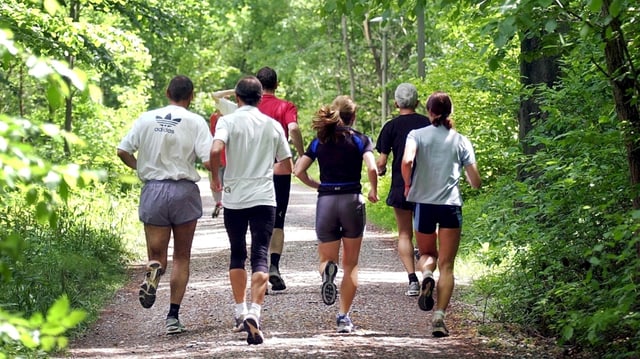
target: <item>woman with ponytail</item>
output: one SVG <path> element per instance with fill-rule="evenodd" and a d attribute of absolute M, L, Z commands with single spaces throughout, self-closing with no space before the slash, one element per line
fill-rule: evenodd
<path fill-rule="evenodd" d="M 330 106 L 325 106 L 318 110 L 313 119 L 312 127 L 317 133 L 317 137 L 311 142 L 303 156 L 296 162 L 294 173 L 303 183 L 318 190 L 315 227 L 318 240 L 319 269 L 323 279 L 321 294 L 324 303 L 331 306 L 336 300 L 338 292 L 334 280 L 338 271 L 337 263 L 340 255 L 340 247 L 343 246 L 342 260 L 343 274 L 340 290 L 339 312 L 336 318 L 338 333 L 351 333 L 354 327 L 349 315 L 358 284 L 358 263 L 362 239 L 366 221 L 365 202 L 361 192 L 361 175 L 362 163 L 366 165 L 370 188 L 368 195 L 369 202 L 378 202 L 377 185 L 377 169 L 373 152 L 373 144 L 368 137 L 352 128 L 356 115 L 356 106 L 348 96 L 338 96 Z M 312 179 L 308 176 L 307 170 L 315 159 L 319 160 L 320 182 Z"/>
<path fill-rule="evenodd" d="M 474 149 L 469 140 L 454 129 L 451 117 L 453 109 L 451 98 L 445 92 L 435 92 L 429 97 L 426 107 L 431 126 L 411 131 L 408 135 L 402 160 L 401 170 L 405 185 L 405 195 L 408 201 L 416 203 L 414 218 L 414 227 L 420 256 L 416 268 L 422 271 L 422 280 L 418 302 L 420 309 L 429 311 L 435 308 L 432 318 L 432 334 L 436 337 L 444 337 L 450 335 L 444 323 L 445 313 L 452 295 L 454 284 L 453 268 L 459 245 L 462 222 L 462 200 L 459 188 L 460 173 L 464 170 L 467 180 L 473 188 L 480 188 L 481 180 L 476 164 Z M 432 275 L 437 267 L 439 271 L 436 302 L 431 298 L 436 285 Z"/>

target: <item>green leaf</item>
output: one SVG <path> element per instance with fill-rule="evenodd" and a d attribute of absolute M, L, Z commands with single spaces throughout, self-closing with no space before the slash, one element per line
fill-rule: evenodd
<path fill-rule="evenodd" d="M 54 303 L 49 309 L 47 313 L 47 321 L 53 322 L 57 322 L 66 317 L 69 312 L 70 308 L 70 301 L 66 295 L 61 297 L 57 300 Z"/>
<path fill-rule="evenodd" d="M 622 0 L 613 0 L 609 7 L 609 11 L 613 18 L 618 18 L 622 10 L 623 5 Z"/>
<path fill-rule="evenodd" d="M 590 0 L 588 6 L 590 11 L 596 13 L 600 11 L 601 11 L 602 3 L 604 1 L 600 0 Z"/>
<path fill-rule="evenodd" d="M 57 0 L 44 0 L 43 4 L 45 9 L 50 15 L 54 15 L 61 9 L 59 4 Z"/>
<path fill-rule="evenodd" d="M 79 324 L 80 323 L 86 318 L 87 314 L 85 311 L 81 310 L 73 310 L 63 319 L 61 323 L 67 328 L 72 328 Z"/>
<path fill-rule="evenodd" d="M 556 29 L 557 27 L 557 23 L 555 19 L 549 19 L 545 24 L 545 31 L 549 33 L 553 33 Z"/>
<path fill-rule="evenodd" d="M 573 326 L 565 325 L 562 330 L 562 338 L 566 341 L 570 340 L 573 336 L 574 332 L 574 328 L 572 327 Z"/>
<path fill-rule="evenodd" d="M 51 84 L 47 87 L 47 91 L 46 96 L 49 102 L 50 106 L 56 109 L 61 107 L 64 102 L 64 98 L 63 95 L 62 97 L 58 88 L 52 84 Z"/>
<path fill-rule="evenodd" d="M 41 201 L 36 205 L 36 217 L 39 223 L 46 223 L 49 219 L 50 215 L 52 211 L 51 211 L 47 202 Z"/>

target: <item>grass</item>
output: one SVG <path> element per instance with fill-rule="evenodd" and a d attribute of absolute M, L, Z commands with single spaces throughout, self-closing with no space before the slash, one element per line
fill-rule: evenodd
<path fill-rule="evenodd" d="M 54 226 L 37 221 L 34 216 L 35 210 L 18 198 L 5 198 L 5 207 L 0 210 L 0 244 L 8 238 L 19 238 L 19 252 L 14 254 L 6 252 L 0 258 L 0 263 L 10 269 L 10 278 L 5 277 L 0 294 L 0 307 L 4 310 L 26 318 L 38 313 L 45 314 L 56 300 L 64 295 L 68 296 L 71 308 L 80 309 L 86 313 L 86 320 L 67 334 L 74 335 L 97 319 L 100 310 L 116 291 L 126 283 L 126 267 L 134 257 L 130 239 L 134 236 L 132 223 L 138 216 L 132 217 L 136 196 L 125 195 L 118 199 L 97 188 L 79 190 L 68 203 L 58 208 L 58 219 Z M 0 341 L 0 353 L 5 349 L 23 351 L 13 341 Z"/>

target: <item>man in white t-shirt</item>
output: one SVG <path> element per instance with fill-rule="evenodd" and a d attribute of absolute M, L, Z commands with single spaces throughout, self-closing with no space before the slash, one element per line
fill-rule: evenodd
<path fill-rule="evenodd" d="M 158 284 L 167 267 L 167 255 L 169 243 L 172 233 L 174 238 L 173 261 L 170 284 L 170 308 L 166 320 L 166 334 L 177 334 L 186 330 L 180 322 L 178 315 L 189 277 L 189 269 L 191 248 L 197 221 L 202 215 L 202 206 L 199 188 L 196 183 L 201 179 L 195 167 L 196 156 L 202 161 L 205 167 L 209 168 L 209 159 L 212 137 L 204 118 L 187 110 L 193 98 L 193 84 L 187 76 L 176 76 L 171 81 L 166 92 L 170 105 L 144 113 L 135 121 L 132 128 L 118 145 L 117 154 L 127 166 L 137 171 L 138 176 L 144 183 L 140 196 L 139 217 L 144 224 L 148 255 L 147 272 L 139 293 L 139 300 L 144 308 L 150 308 L 155 302 Z"/>
<path fill-rule="evenodd" d="M 275 221 L 276 202 L 273 180 L 274 158 L 291 169 L 291 152 L 282 127 L 278 122 L 259 111 L 257 106 L 262 96 L 262 85 L 256 77 L 250 76 L 240 79 L 235 88 L 235 96 L 239 107 L 232 113 L 219 118 L 216 126 L 211 153 L 212 191 L 223 191 L 224 221 L 231 247 L 229 274 L 235 304 L 235 330 L 244 330 L 248 333 L 247 344 L 261 344 L 264 340 L 260 327 L 260 316 L 268 279 L 268 251 Z M 251 230 L 251 304 L 247 305 L 245 299 L 248 276 L 245 267 L 247 256 L 246 233 L 249 226 Z M 221 150 L 225 150 L 227 162 L 223 181 L 218 177 Z"/>

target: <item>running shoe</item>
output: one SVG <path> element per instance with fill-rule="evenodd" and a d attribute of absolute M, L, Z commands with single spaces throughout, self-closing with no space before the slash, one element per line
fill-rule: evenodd
<path fill-rule="evenodd" d="M 166 320 L 166 332 L 168 335 L 177 334 L 181 333 L 186 331 L 185 327 L 183 326 L 177 318 L 172 317 L 168 317 Z"/>
<path fill-rule="evenodd" d="M 217 204 L 214 209 L 212 213 L 212 218 L 217 218 L 219 215 L 222 208 L 222 206 L 221 204 Z"/>
<path fill-rule="evenodd" d="M 338 269 L 337 265 L 333 262 L 329 261 L 325 267 L 323 275 L 323 281 L 321 289 L 321 294 L 323 301 L 326 305 L 331 305 L 335 303 L 337 296 L 337 288 L 334 282 Z"/>
<path fill-rule="evenodd" d="M 156 293 L 159 282 L 163 272 L 160 262 L 153 260 L 148 262 L 147 267 L 147 271 L 143 282 L 140 287 L 139 295 L 139 299 L 141 304 L 144 308 L 151 308 L 155 302 L 156 298 Z"/>
<path fill-rule="evenodd" d="M 237 317 L 235 317 L 235 325 L 232 330 L 234 332 L 240 332 L 244 330 L 244 322 L 245 316 L 244 314 Z"/>
<path fill-rule="evenodd" d="M 281 291 L 286 289 L 286 286 L 284 281 L 281 276 L 278 268 L 274 266 L 270 266 L 269 275 L 269 282 L 271 285 L 271 289 L 275 291 Z"/>
<path fill-rule="evenodd" d="M 337 315 L 337 333 L 350 333 L 353 331 L 354 327 L 353 323 L 348 315 Z"/>
<path fill-rule="evenodd" d="M 245 316 L 243 323 L 244 329 L 248 334 L 247 339 L 247 343 L 250 345 L 254 344 L 255 345 L 262 344 L 264 340 L 263 334 L 260 329 L 259 323 L 259 319 L 253 314 L 250 313 Z"/>
<path fill-rule="evenodd" d="M 432 297 L 434 288 L 435 286 L 435 282 L 432 276 L 425 276 L 422 282 L 418 300 L 418 304 L 420 309 L 424 311 L 428 311 L 432 309 L 434 305 L 434 301 Z"/>
<path fill-rule="evenodd" d="M 440 338 L 449 336 L 449 332 L 444 323 L 444 319 L 442 318 L 438 318 L 432 321 L 432 336 Z"/>
<path fill-rule="evenodd" d="M 420 284 L 417 282 L 410 282 L 409 286 L 406 292 L 405 293 L 406 296 L 418 296 L 420 292 Z"/>

